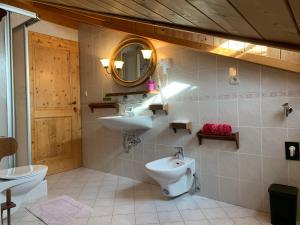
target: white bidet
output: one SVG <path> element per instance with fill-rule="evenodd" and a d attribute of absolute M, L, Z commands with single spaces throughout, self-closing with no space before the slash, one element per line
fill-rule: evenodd
<path fill-rule="evenodd" d="M 190 190 L 193 183 L 195 171 L 195 160 L 191 158 L 187 157 L 180 159 L 174 156 L 175 157 L 167 157 L 150 162 L 145 165 L 147 173 L 161 185 L 162 191 L 166 196 L 173 197 L 180 195 Z"/>

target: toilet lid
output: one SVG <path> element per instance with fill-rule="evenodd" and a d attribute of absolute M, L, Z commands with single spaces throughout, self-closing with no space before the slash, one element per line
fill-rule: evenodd
<path fill-rule="evenodd" d="M 28 165 L 30 166 L 25 166 L 12 168 L 8 169 L 0 170 L 0 179 L 5 179 L 10 180 L 17 179 L 21 178 L 34 176 L 46 170 L 47 170 L 47 166 L 41 165 Z"/>

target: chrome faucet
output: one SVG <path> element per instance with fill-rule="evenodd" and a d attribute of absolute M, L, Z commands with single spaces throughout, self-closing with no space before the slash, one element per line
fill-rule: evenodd
<path fill-rule="evenodd" d="M 131 105 L 126 105 L 125 108 L 125 114 L 126 114 L 131 117 L 134 116 L 133 106 Z"/>
<path fill-rule="evenodd" d="M 178 151 L 174 154 L 174 158 L 175 157 L 179 159 L 184 159 L 184 148 L 181 146 L 176 146 L 173 148 L 177 150 Z"/>

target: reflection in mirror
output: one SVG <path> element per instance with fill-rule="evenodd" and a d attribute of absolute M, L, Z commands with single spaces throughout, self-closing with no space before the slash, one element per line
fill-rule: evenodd
<path fill-rule="evenodd" d="M 151 63 L 152 62 L 148 59 L 144 58 L 141 50 L 149 49 L 147 47 L 147 46 L 137 43 L 131 43 L 120 50 L 115 60 L 123 61 L 124 62 L 123 67 L 122 69 L 118 71 L 117 76 L 118 74 L 119 78 L 125 81 L 134 81 L 146 75 L 146 73 L 148 70 Z"/>
<path fill-rule="evenodd" d="M 142 38 L 136 37 L 128 38 L 121 42 L 114 52 L 113 56 L 111 58 L 110 63 L 111 73 L 115 81 L 119 84 L 126 87 L 132 87 L 137 86 L 143 83 L 152 75 L 155 70 L 156 64 L 156 54 L 155 49 L 152 44 L 147 40 Z M 121 61 L 123 63 L 121 66 Z M 116 64 L 118 61 L 118 65 Z"/>

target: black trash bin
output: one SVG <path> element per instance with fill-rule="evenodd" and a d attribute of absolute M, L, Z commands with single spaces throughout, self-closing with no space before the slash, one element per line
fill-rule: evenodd
<path fill-rule="evenodd" d="M 271 219 L 271 223 L 274 225 L 296 225 L 297 209 L 297 202 L 298 188 L 295 187 L 278 184 L 272 184 L 268 189 L 270 197 Z"/>

